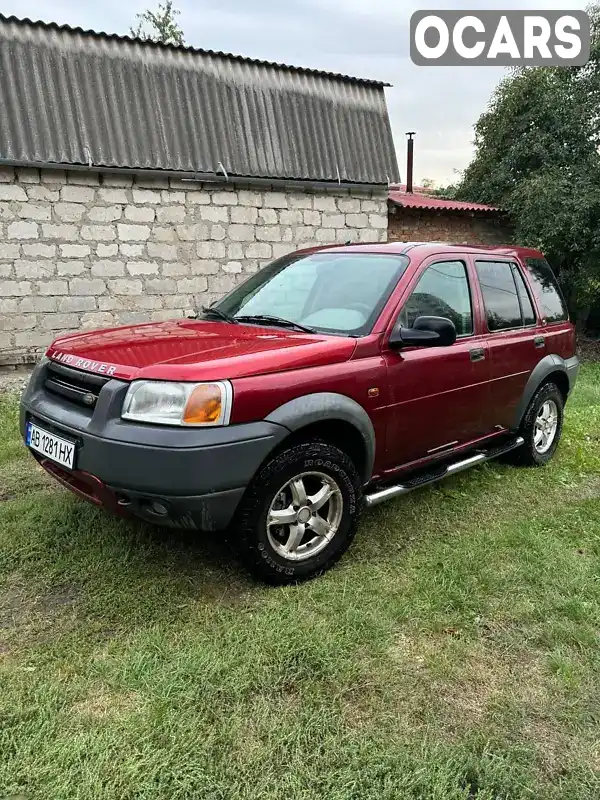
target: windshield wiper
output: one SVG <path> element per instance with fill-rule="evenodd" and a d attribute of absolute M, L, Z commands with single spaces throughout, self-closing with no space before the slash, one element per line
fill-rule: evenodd
<path fill-rule="evenodd" d="M 210 307 L 202 306 L 202 311 L 205 316 L 213 316 L 219 319 L 232 324 L 237 324 L 237 319 L 216 307 Z"/>
<path fill-rule="evenodd" d="M 315 329 L 277 316 L 266 314 L 258 314 L 254 315 L 236 316 L 234 321 L 241 322 L 254 322 L 269 325 L 277 325 L 307 333 L 316 333 Z"/>

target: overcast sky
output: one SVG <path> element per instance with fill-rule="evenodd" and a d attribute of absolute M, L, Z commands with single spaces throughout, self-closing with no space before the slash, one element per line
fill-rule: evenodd
<path fill-rule="evenodd" d="M 347 0 L 175 0 L 187 44 L 200 47 L 386 81 L 394 85 L 386 91 L 401 173 L 405 175 L 405 131 L 417 130 L 415 153 L 415 181 L 430 177 L 442 185 L 454 181 L 457 173 L 467 165 L 472 155 L 472 128 L 504 71 L 496 67 L 415 67 L 409 59 L 409 19 L 413 11 L 427 8 L 584 9 L 587 0 L 490 0 Z M 2 13 L 122 34 L 128 33 L 137 12 L 156 7 L 157 0 L 2 0 Z"/>

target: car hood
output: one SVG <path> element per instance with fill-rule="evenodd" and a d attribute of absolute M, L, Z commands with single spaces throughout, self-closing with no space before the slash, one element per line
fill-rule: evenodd
<path fill-rule="evenodd" d="M 317 334 L 308 334 L 271 327 L 185 319 L 131 326 L 68 335 L 57 338 L 46 354 L 52 359 L 68 366 L 128 380 L 142 378 L 173 380 L 208 380 L 229 379 L 341 362 L 350 359 L 357 341 L 350 338 Z"/>

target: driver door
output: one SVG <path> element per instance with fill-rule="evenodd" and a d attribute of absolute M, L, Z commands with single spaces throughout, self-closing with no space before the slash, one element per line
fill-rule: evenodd
<path fill-rule="evenodd" d="M 483 417 L 489 374 L 488 346 L 483 336 L 476 332 L 479 326 L 470 264 L 465 260 L 437 256 L 425 262 L 415 279 L 396 319 L 404 327 L 412 327 L 418 316 L 431 315 L 449 318 L 457 329 L 457 340 L 453 345 L 424 347 L 407 346 L 397 350 L 384 345 L 383 354 L 387 364 L 391 403 L 388 409 L 386 467 L 389 471 L 417 460 L 438 457 L 486 433 Z"/>

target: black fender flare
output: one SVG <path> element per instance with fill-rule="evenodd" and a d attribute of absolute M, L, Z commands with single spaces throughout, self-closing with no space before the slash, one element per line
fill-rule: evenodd
<path fill-rule="evenodd" d="M 361 434 L 365 447 L 366 456 L 364 473 L 362 477 L 365 484 L 370 480 L 373 470 L 375 456 L 376 440 L 375 431 L 370 418 L 365 409 L 354 400 L 347 396 L 341 394 L 329 392 L 319 392 L 298 397 L 277 408 L 266 417 L 264 421 L 284 426 L 291 431 L 296 431 L 311 424 L 335 420 L 339 420 L 350 423 Z"/>
<path fill-rule="evenodd" d="M 526 384 L 524 391 L 515 413 L 513 429 L 518 430 L 528 407 L 535 393 L 542 384 L 551 374 L 559 372 L 564 374 L 568 381 L 569 391 L 571 390 L 575 382 L 579 365 L 577 357 L 565 360 L 560 356 L 556 354 L 548 354 L 538 363 L 531 373 Z"/>

